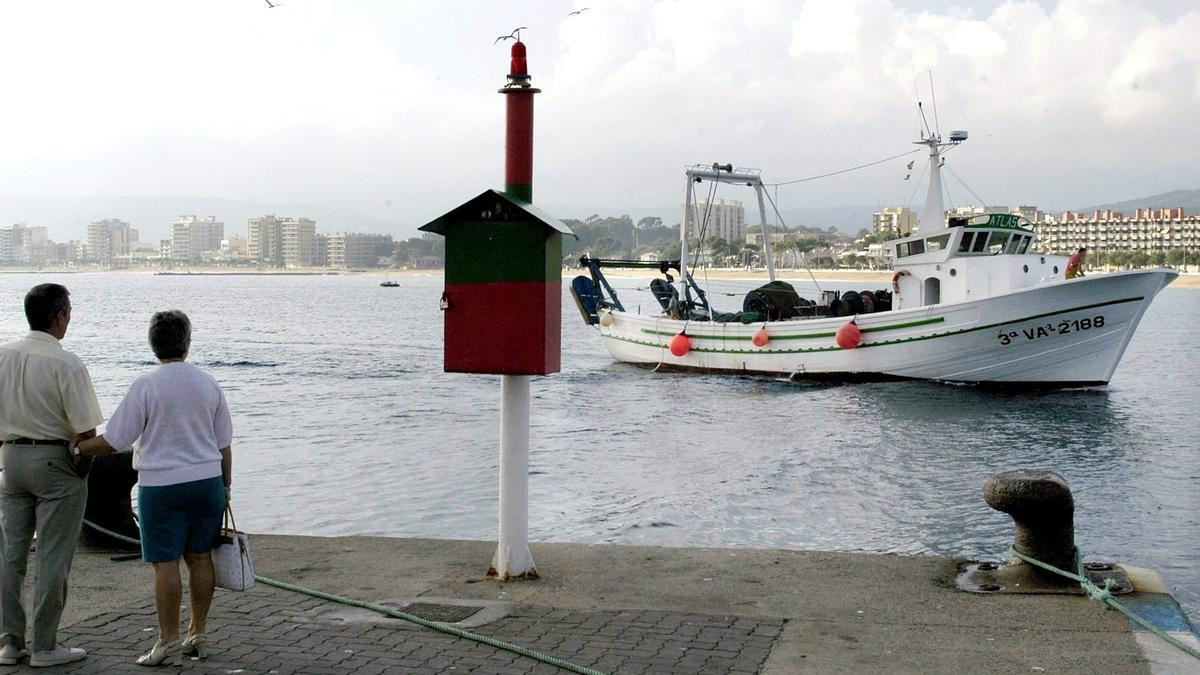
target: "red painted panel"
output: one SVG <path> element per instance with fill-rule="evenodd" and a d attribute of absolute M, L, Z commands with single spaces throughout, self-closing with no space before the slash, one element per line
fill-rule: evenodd
<path fill-rule="evenodd" d="M 506 148 L 505 185 L 514 185 L 529 186 L 529 194 L 521 197 L 532 202 L 533 137 L 534 95 L 520 90 L 512 90 L 506 94 Z"/>
<path fill-rule="evenodd" d="M 445 311 L 444 371 L 453 372 L 525 375 L 542 375 L 560 371 L 561 358 L 561 278 L 550 281 L 496 282 L 446 284 L 445 291 L 449 306 Z"/>

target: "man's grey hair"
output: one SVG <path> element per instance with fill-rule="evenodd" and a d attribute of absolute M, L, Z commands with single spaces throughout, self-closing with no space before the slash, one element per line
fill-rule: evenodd
<path fill-rule="evenodd" d="M 158 359 L 181 358 L 189 351 L 191 336 L 191 324 L 186 314 L 178 310 L 166 310 L 154 314 L 151 320 L 148 334 L 150 346 Z"/>

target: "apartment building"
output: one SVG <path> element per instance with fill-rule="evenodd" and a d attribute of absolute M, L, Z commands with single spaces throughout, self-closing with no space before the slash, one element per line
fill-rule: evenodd
<path fill-rule="evenodd" d="M 315 221 L 305 218 L 278 217 L 270 214 L 257 218 L 249 219 L 247 223 L 247 256 L 263 266 L 274 267 L 303 268 L 316 266 L 316 256 L 319 243 L 317 239 Z"/>
<path fill-rule="evenodd" d="M 1112 210 L 1095 210 L 1091 215 L 1068 211 L 1037 225 L 1038 238 L 1036 249 L 1044 252 L 1065 254 L 1082 247 L 1099 252 L 1138 252 L 1150 254 L 1163 254 L 1179 251 L 1189 254 L 1200 253 L 1200 215 L 1187 216 L 1182 207 L 1167 208 L 1137 208 L 1131 218 Z"/>
<path fill-rule="evenodd" d="M 281 222 L 282 255 L 284 267 L 293 268 L 308 268 L 313 266 L 313 259 L 315 244 L 316 226 L 315 221 L 307 218 L 284 218 Z"/>
<path fill-rule="evenodd" d="M 360 233 L 335 233 L 327 236 L 328 267 L 351 269 L 358 268 L 377 267 L 379 258 L 390 256 L 393 246 L 392 235 Z"/>
<path fill-rule="evenodd" d="M 0 263 L 32 265 L 40 265 L 45 263 L 47 258 L 48 232 L 46 226 L 30 226 L 21 223 L 5 226 L 0 226 Z"/>
<path fill-rule="evenodd" d="M 247 223 L 247 254 L 250 259 L 264 266 L 273 267 L 283 267 L 282 221 L 269 213 L 261 217 L 249 219 Z"/>
<path fill-rule="evenodd" d="M 746 229 L 745 218 L 745 210 L 742 202 L 738 200 L 714 199 L 710 204 L 707 198 L 697 199 L 691 232 L 699 237 L 702 227 L 705 227 L 704 238 L 708 241 L 722 239 L 730 243 L 739 244 L 745 240 Z M 681 223 L 683 223 L 685 204 L 681 208 Z"/>
<path fill-rule="evenodd" d="M 884 234 L 886 238 L 896 238 L 907 236 L 918 226 L 918 215 L 907 207 L 888 207 L 872 214 L 872 222 L 871 233 Z"/>
<path fill-rule="evenodd" d="M 202 218 L 192 215 L 183 215 L 172 223 L 170 253 L 170 259 L 174 262 L 184 264 L 196 264 L 201 261 L 204 253 L 218 251 L 224 236 L 224 223 L 218 221 L 212 216 Z"/>
<path fill-rule="evenodd" d="M 87 246 L 88 256 L 91 261 L 103 265 L 112 265 L 114 258 L 127 257 L 138 241 L 139 234 L 137 229 L 131 228 L 130 223 L 117 219 L 106 219 L 89 223 L 87 230 Z"/>

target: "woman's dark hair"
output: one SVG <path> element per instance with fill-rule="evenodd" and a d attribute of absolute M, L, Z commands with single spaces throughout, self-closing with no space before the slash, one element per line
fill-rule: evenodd
<path fill-rule="evenodd" d="M 47 283 L 35 286 L 27 294 L 24 299 L 24 310 L 30 330 L 45 331 L 51 327 L 59 313 L 70 310 L 69 292 L 63 285 Z"/>
<path fill-rule="evenodd" d="M 150 345 L 156 357 L 160 359 L 181 358 L 188 352 L 190 346 L 191 330 L 191 324 L 186 314 L 178 310 L 168 310 L 155 313 L 151 319 L 148 335 Z"/>

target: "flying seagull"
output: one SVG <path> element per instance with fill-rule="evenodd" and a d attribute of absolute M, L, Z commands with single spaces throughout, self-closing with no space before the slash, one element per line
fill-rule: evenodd
<path fill-rule="evenodd" d="M 518 27 L 512 31 L 509 35 L 503 35 L 497 38 L 494 42 L 494 44 L 498 43 L 501 41 L 511 39 L 518 41 L 520 40 L 519 31 L 528 29 L 528 27 Z"/>
<path fill-rule="evenodd" d="M 569 12 L 566 16 L 579 15 L 591 8 L 589 7 L 584 7 L 574 11 Z"/>
<path fill-rule="evenodd" d="M 265 0 L 266 3 L 269 8 L 274 8 L 278 6 L 278 3 L 274 4 L 269 0 Z"/>

